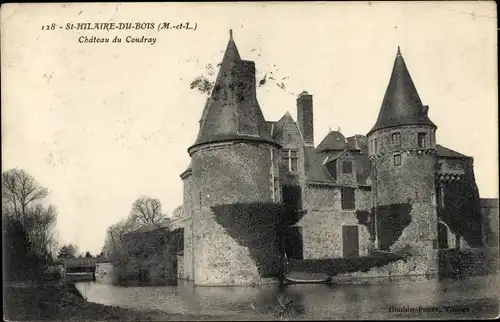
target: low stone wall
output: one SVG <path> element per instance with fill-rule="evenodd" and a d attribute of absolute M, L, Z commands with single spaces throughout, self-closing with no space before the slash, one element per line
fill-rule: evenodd
<path fill-rule="evenodd" d="M 96 282 L 106 284 L 114 284 L 116 281 L 116 277 L 115 268 L 113 264 L 111 263 L 97 263 L 96 266 Z"/>
<path fill-rule="evenodd" d="M 389 281 L 406 280 L 414 280 L 412 281 L 424 280 L 437 277 L 437 274 L 433 274 L 429 269 L 429 262 L 435 261 L 437 266 L 437 252 L 433 255 L 425 256 L 419 255 L 411 256 L 377 267 L 373 267 L 367 271 L 364 272 L 360 271 L 343 273 L 332 276 L 331 281 L 334 284 L 360 283 L 375 282 L 384 283 Z"/>
<path fill-rule="evenodd" d="M 126 253 L 116 265 L 116 274 L 118 279 L 125 280 L 136 280 L 147 283 L 157 284 L 174 283 L 177 279 L 177 258 L 176 254 L 183 248 L 182 233 L 180 230 L 169 231 L 169 227 L 161 227 L 156 229 L 140 232 L 129 233 L 125 237 L 125 243 Z"/>

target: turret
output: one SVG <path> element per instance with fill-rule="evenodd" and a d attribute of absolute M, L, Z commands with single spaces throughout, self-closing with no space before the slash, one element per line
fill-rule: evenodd
<path fill-rule="evenodd" d="M 271 139 L 270 129 L 264 118 L 256 97 L 255 70 L 255 62 L 242 60 L 231 33 L 213 90 L 206 104 L 201 117 L 199 133 L 195 143 L 188 150 L 192 160 L 192 198 L 193 209 L 192 214 L 194 275 L 195 285 L 214 285 L 257 284 L 262 283 L 258 268 L 250 250 L 237 239 L 239 236 L 230 233 L 231 229 L 225 226 L 217 212 L 221 209 L 229 213 L 230 218 L 229 223 L 237 223 L 239 214 L 237 206 L 241 204 L 268 203 L 276 199 L 274 185 L 274 172 L 276 159 L 280 146 Z"/>
<path fill-rule="evenodd" d="M 230 31 L 230 37 L 213 90 L 205 105 L 200 122 L 200 129 L 195 144 L 188 149 L 191 155 L 196 148 L 209 143 L 214 143 L 241 139 L 273 143 L 262 112 L 256 97 L 255 74 L 255 62 L 242 60 Z"/>
<path fill-rule="evenodd" d="M 372 167 L 372 201 L 376 230 L 376 243 L 379 249 L 396 252 L 403 251 L 422 257 L 426 273 L 435 274 L 437 262 L 433 259 L 437 233 L 437 217 L 435 191 L 435 156 L 436 148 L 435 133 L 437 126 L 428 118 L 428 107 L 422 104 L 401 52 L 399 46 L 390 79 L 376 123 L 367 136 Z"/>

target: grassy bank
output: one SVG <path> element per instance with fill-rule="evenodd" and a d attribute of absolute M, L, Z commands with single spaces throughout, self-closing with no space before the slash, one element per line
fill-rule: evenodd
<path fill-rule="evenodd" d="M 7 286 L 4 290 L 4 319 L 17 321 L 50 320 L 96 320 L 100 321 L 109 320 L 132 320 L 136 321 L 167 320 L 232 320 L 231 317 L 169 314 L 164 312 L 150 311 L 139 311 L 87 302 L 72 284 L 44 284 L 42 285 L 25 285 Z"/>

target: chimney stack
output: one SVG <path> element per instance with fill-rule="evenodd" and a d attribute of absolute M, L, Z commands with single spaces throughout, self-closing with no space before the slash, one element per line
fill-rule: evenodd
<path fill-rule="evenodd" d="M 297 122 L 305 144 L 310 146 L 314 146 L 314 136 L 313 113 L 313 106 L 312 95 L 307 92 L 308 91 L 304 91 L 297 97 Z"/>

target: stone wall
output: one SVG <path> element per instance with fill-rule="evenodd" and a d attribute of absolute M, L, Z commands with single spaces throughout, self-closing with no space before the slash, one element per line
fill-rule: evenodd
<path fill-rule="evenodd" d="M 183 271 L 182 275 L 185 280 L 194 280 L 194 275 L 193 244 L 193 236 L 192 221 L 192 217 L 188 217 L 184 222 L 184 244 L 183 261 L 182 265 Z"/>
<path fill-rule="evenodd" d="M 347 151 L 340 156 L 337 160 L 336 164 L 337 170 L 336 169 L 337 176 L 336 180 L 338 184 L 351 185 L 357 185 L 357 177 L 356 175 L 357 171 L 357 167 L 356 156 L 351 151 Z M 348 173 L 343 173 L 343 162 L 351 162 L 352 166 L 352 171 Z"/>
<path fill-rule="evenodd" d="M 310 259 L 333 258 L 343 257 L 343 245 L 342 226 L 346 225 L 353 226 L 358 226 L 359 246 L 359 256 L 367 256 L 372 245 L 368 228 L 364 225 L 360 224 L 355 210 L 350 211 L 341 209 L 340 193 L 340 188 L 314 185 L 307 185 L 304 205 L 307 212 L 298 224 L 302 227 L 303 237 L 304 253 L 304 259 Z M 369 208 L 369 192 L 356 191 L 356 208 L 364 208 Z"/>
<path fill-rule="evenodd" d="M 384 129 L 373 133 L 368 137 L 373 168 L 372 177 L 373 182 L 372 189 L 377 235 L 378 248 L 386 251 L 408 253 L 414 255 L 423 268 L 427 265 L 427 273 L 436 274 L 438 269 L 436 243 L 437 245 L 437 215 L 435 173 L 436 169 L 435 138 L 434 128 L 426 126 L 401 126 L 396 128 Z M 426 133 L 425 147 L 417 147 L 417 133 Z M 400 133 L 400 142 L 392 142 L 392 133 Z M 395 164 L 395 155 L 400 155 L 401 164 Z"/>
<path fill-rule="evenodd" d="M 115 268 L 113 264 L 111 263 L 97 263 L 96 266 L 96 282 L 104 284 L 113 284 L 117 282 L 117 278 Z"/>
<path fill-rule="evenodd" d="M 366 272 L 353 272 L 334 275 L 331 279 L 331 283 L 336 284 L 342 284 L 347 283 L 351 284 L 360 283 L 381 282 L 385 283 L 390 281 L 403 279 L 418 280 L 424 280 L 428 278 L 433 278 L 435 274 L 428 275 L 429 271 L 428 266 L 429 261 L 427 257 L 421 256 L 412 256 L 404 259 L 398 260 L 383 266 L 372 268 Z M 435 260 L 437 263 L 437 256 Z"/>
<path fill-rule="evenodd" d="M 196 151 L 192 153 L 194 183 L 199 191 L 198 199 L 193 204 L 200 206 L 200 210 L 193 213 L 193 220 L 194 278 L 196 285 L 239 285 L 258 284 L 270 282 L 261 278 L 257 265 L 248 247 L 239 243 L 236 236 L 231 236 L 228 231 L 228 227 L 224 227 L 218 220 L 215 209 L 221 206 L 226 208 L 237 203 L 272 202 L 272 196 L 270 176 L 272 163 L 270 150 L 275 148 L 269 145 L 245 143 L 234 143 Z M 268 251 L 275 254 L 278 259 L 278 250 L 271 245 Z M 237 222 L 236 212 L 233 222 Z"/>
<path fill-rule="evenodd" d="M 499 204 L 498 199 L 481 199 L 482 220 L 483 226 L 483 245 L 486 247 L 499 247 Z"/>

